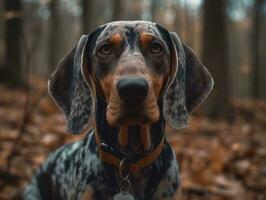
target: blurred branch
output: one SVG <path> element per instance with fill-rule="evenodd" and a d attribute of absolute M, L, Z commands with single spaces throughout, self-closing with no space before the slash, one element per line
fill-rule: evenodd
<path fill-rule="evenodd" d="M 23 85 L 22 68 L 21 50 L 20 37 L 20 33 L 22 29 L 22 4 L 21 0 L 4 0 L 4 16 L 5 29 L 4 33 L 5 49 L 4 68 L 1 71 L 1 78 L 0 80 L 6 83 L 13 85 L 19 86 Z"/>
<path fill-rule="evenodd" d="M 261 82 L 260 77 L 260 58 L 261 60 L 260 53 L 261 31 L 261 21 L 263 17 L 263 5 L 265 2 L 265 0 L 255 0 L 254 4 L 253 13 L 253 17 L 252 36 L 252 49 L 251 53 L 253 54 L 252 57 L 253 72 L 252 81 L 252 86 L 251 90 L 253 93 L 253 97 L 257 99 L 261 97 L 262 96 L 260 90 L 261 87 L 263 87 L 260 82 Z"/>
<path fill-rule="evenodd" d="M 25 72 L 26 86 L 25 84 L 26 90 L 26 97 L 24 107 L 23 115 L 21 121 L 21 123 L 19 127 L 17 137 L 15 138 L 11 149 L 12 149 L 8 157 L 7 158 L 7 163 L 6 168 L 9 173 L 13 162 L 13 160 L 17 154 L 19 147 L 19 142 L 25 132 L 29 120 L 34 112 L 34 108 L 37 108 L 37 106 L 41 100 L 46 94 L 46 92 L 40 95 L 35 104 L 36 105 L 30 105 L 31 94 L 30 85 L 30 68 L 32 59 L 33 51 L 30 51 L 27 40 L 23 31 L 20 34 L 20 39 L 25 49 L 24 51 L 26 55 L 25 64 Z M 29 108 L 32 107 L 32 109 Z"/>
<path fill-rule="evenodd" d="M 25 47 L 26 59 L 25 63 L 26 67 L 26 90 L 26 98 L 24 108 L 24 113 L 23 115 L 21 124 L 19 128 L 18 134 L 14 141 L 12 149 L 10 154 L 7 158 L 7 171 L 9 171 L 12 163 L 12 159 L 13 159 L 17 152 L 18 147 L 18 143 L 20 140 L 26 127 L 29 117 L 29 113 L 30 95 L 30 91 L 29 82 L 30 76 L 29 74 L 30 70 L 30 66 L 31 60 L 29 48 L 24 34 L 22 31 L 20 34 L 20 38 L 23 43 L 24 47 Z"/>

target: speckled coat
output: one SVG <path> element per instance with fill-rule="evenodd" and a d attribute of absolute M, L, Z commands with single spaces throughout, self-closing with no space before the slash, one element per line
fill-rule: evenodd
<path fill-rule="evenodd" d="M 111 199 L 116 193 L 120 192 L 118 171 L 115 167 L 107 165 L 100 160 L 97 154 L 97 148 L 94 137 L 92 132 L 85 140 L 64 146 L 51 154 L 46 162 L 37 173 L 33 179 L 31 184 L 25 192 L 25 199 L 69 200 L 84 199 L 84 200 L 90 196 L 94 199 L 105 200 Z M 169 144 L 166 141 L 161 155 L 152 165 L 145 169 L 135 177 L 131 177 L 132 183 L 133 184 L 130 192 L 139 200 L 150 199 L 168 199 L 174 195 L 179 184 L 178 175 L 178 168 L 175 156 Z"/>

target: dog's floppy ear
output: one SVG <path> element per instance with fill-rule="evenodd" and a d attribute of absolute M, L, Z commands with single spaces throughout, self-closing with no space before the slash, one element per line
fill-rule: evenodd
<path fill-rule="evenodd" d="M 184 44 L 182 44 L 185 52 L 186 60 L 186 104 L 188 112 L 192 112 L 194 108 L 204 102 L 210 93 L 213 87 L 214 83 L 213 79 L 210 73 L 207 69 L 202 63 L 196 53 L 189 47 Z"/>
<path fill-rule="evenodd" d="M 187 45 L 182 44 L 176 33 L 171 32 L 167 34 L 169 35 L 171 59 L 171 71 L 175 70 L 176 72 L 172 78 L 173 73 L 171 72 L 170 76 L 170 80 L 164 94 L 163 106 L 163 110 L 164 116 L 169 125 L 176 129 L 186 127 L 188 124 L 188 113 L 192 111 L 195 107 L 204 101 L 209 94 L 212 89 L 213 85 L 213 80 L 209 72 L 203 65 L 193 50 L 186 46 Z"/>
<path fill-rule="evenodd" d="M 48 84 L 48 88 L 51 95 L 56 103 L 65 115 L 67 131 L 73 134 L 78 134 L 82 133 L 88 129 L 91 120 L 94 115 L 95 109 L 95 98 L 92 84 L 89 80 L 85 81 L 84 73 L 83 69 L 90 67 L 87 66 L 88 60 L 88 50 L 93 40 L 95 33 L 100 30 L 97 30 L 92 33 L 88 35 L 82 35 L 77 45 L 73 49 L 68 52 L 60 62 L 56 70 L 50 77 Z"/>

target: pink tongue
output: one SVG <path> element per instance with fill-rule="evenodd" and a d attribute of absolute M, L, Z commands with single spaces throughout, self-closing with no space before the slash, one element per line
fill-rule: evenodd
<path fill-rule="evenodd" d="M 146 151 L 150 150 L 151 146 L 150 134 L 149 130 L 149 126 L 147 125 L 143 125 L 139 126 L 130 126 L 130 129 L 129 126 L 124 126 L 120 127 L 119 138 L 119 142 L 121 146 L 126 147 L 128 145 L 129 141 L 129 134 L 133 134 L 128 132 L 133 129 L 138 129 L 140 132 L 140 138 L 143 147 L 145 151 Z M 140 141 L 136 141 L 134 142 L 138 142 Z"/>

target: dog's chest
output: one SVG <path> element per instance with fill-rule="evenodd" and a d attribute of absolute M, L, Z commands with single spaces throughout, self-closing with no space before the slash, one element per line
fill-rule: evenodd
<path fill-rule="evenodd" d="M 178 187 L 179 182 L 178 177 L 178 169 L 176 161 L 172 159 L 170 166 L 166 172 L 162 172 L 155 174 L 152 173 L 152 171 L 147 170 L 148 175 L 145 177 L 140 177 L 136 178 L 131 181 L 132 186 L 128 192 L 137 200 L 157 199 L 158 200 L 168 199 L 174 195 Z M 88 185 L 86 187 L 81 195 L 80 199 L 85 200 L 90 199 L 89 196 L 92 199 L 113 199 L 114 196 L 120 192 L 119 183 L 120 180 L 115 172 L 115 175 L 108 172 L 103 174 L 98 174 L 92 182 Z"/>
<path fill-rule="evenodd" d="M 94 150 L 93 145 L 89 144 L 94 141 L 89 137 L 88 143 L 84 146 L 80 143 L 72 144 L 73 146 L 69 147 L 67 152 L 61 155 L 56 159 L 58 164 L 54 171 L 55 179 L 53 182 L 56 187 L 60 192 L 62 199 L 70 200 L 75 199 L 87 200 L 88 199 L 112 199 L 114 195 L 120 192 L 119 183 L 120 181 L 117 169 L 102 162 Z M 143 173 L 137 177 L 132 179 L 131 184 L 132 186 L 129 192 L 138 200 L 153 199 L 164 199 L 173 195 L 178 187 L 178 169 L 176 161 L 170 146 L 167 146 L 158 160 L 146 169 L 144 169 Z M 69 163 L 67 168 L 64 163 Z"/>

